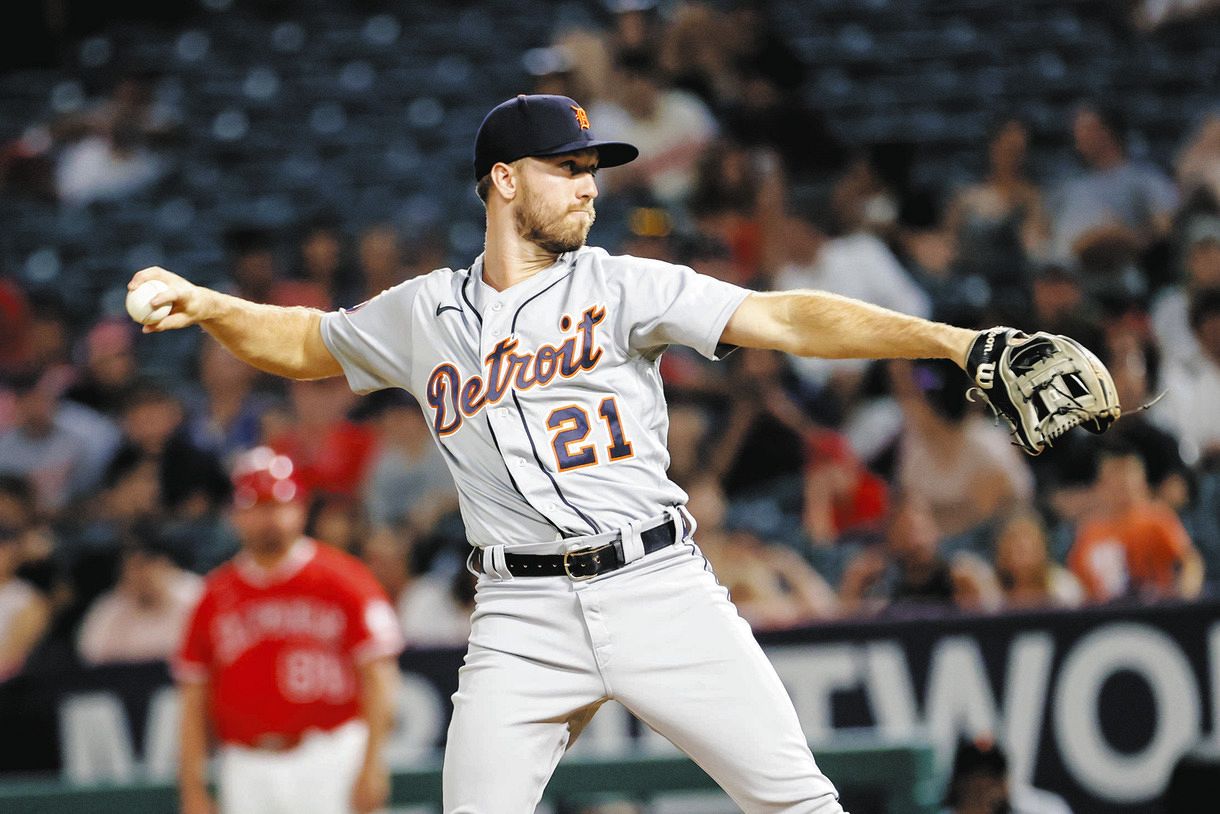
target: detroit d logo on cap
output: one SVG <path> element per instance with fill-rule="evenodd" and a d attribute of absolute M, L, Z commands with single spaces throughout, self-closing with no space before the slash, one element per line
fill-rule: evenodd
<path fill-rule="evenodd" d="M 580 105 L 571 105 L 570 107 L 573 112 L 577 122 L 581 130 L 590 130 L 590 125 L 586 111 Z"/>

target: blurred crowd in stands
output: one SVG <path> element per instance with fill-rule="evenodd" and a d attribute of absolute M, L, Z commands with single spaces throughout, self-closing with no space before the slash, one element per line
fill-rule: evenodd
<path fill-rule="evenodd" d="M 1082 99 L 1059 125 L 1079 156 L 1074 172 L 1039 178 L 1027 165 L 1034 131 L 1022 117 L 999 112 L 977 152 L 982 173 L 966 186 L 913 184 L 909 152 L 859 143 L 832 128 L 803 94 L 808 69 L 759 4 L 654 3 L 612 2 L 604 28 L 565 29 L 524 56 L 525 91 L 564 93 L 583 102 L 598 137 L 637 143 L 642 160 L 598 176 L 607 232 L 622 235 L 606 249 L 677 262 L 756 290 L 819 288 L 909 313 L 976 327 L 998 324 L 1069 334 L 1093 349 L 1114 373 L 1125 415 L 1105 437 L 1073 431 L 1039 459 L 1022 456 L 985 408 L 964 398 L 970 382 L 951 363 L 826 361 L 744 349 L 713 365 L 685 348 L 671 348 L 660 363 L 670 404 L 670 474 L 689 494 L 699 543 L 745 618 L 760 631 L 849 617 L 1080 607 L 1089 603 L 1192 599 L 1220 582 L 1220 106 L 1198 112 L 1171 165 L 1157 166 L 1132 151 L 1121 99 Z M 248 369 L 200 331 L 191 331 L 188 369 L 166 370 L 155 362 L 162 337 L 144 337 L 126 317 L 99 312 L 89 324 L 74 318 L 52 288 L 30 286 L 6 272 L 0 288 L 0 678 L 76 660 L 96 664 L 162 658 L 171 652 L 206 571 L 233 554 L 227 468 L 237 453 L 263 443 L 292 458 L 311 487 L 309 535 L 362 556 L 392 596 L 413 646 L 463 644 L 473 592 L 455 489 L 418 405 L 402 391 L 356 398 L 342 380 L 288 383 Z M 253 300 L 326 309 L 356 304 L 380 290 L 450 262 L 443 233 L 403 234 L 394 223 L 351 223 L 335 210 L 281 230 L 234 222 L 224 236 L 228 290 Z M 155 182 L 184 135 L 174 112 L 153 105 L 145 78 L 132 77 L 83 112 L 35 126 L 3 150 L 2 194 L 53 197 L 64 208 L 123 195 Z"/>

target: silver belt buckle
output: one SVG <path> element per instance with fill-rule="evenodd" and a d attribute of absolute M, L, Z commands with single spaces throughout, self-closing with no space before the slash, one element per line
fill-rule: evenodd
<path fill-rule="evenodd" d="M 613 543 L 600 546 L 577 549 L 564 552 L 563 557 L 563 567 L 565 575 L 570 579 L 574 581 L 586 581 L 599 575 L 596 573 L 585 575 L 577 575 L 573 574 L 570 568 L 569 561 L 571 556 L 578 555 L 593 554 L 592 562 L 596 569 L 600 564 L 600 556 L 597 552 L 613 547 Z"/>

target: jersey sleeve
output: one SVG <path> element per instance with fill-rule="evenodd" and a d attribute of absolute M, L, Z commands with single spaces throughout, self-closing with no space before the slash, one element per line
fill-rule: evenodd
<path fill-rule="evenodd" d="M 624 329 L 628 348 L 643 355 L 657 354 L 670 344 L 687 345 L 709 359 L 718 359 L 717 347 L 726 324 L 737 308 L 750 292 L 746 289 L 696 272 L 692 268 L 656 261 L 637 261 L 638 265 L 627 272 L 624 299 Z"/>
<path fill-rule="evenodd" d="M 349 616 L 345 648 L 357 664 L 363 664 L 380 658 L 397 656 L 404 648 L 405 642 L 396 613 L 378 582 L 357 562 L 353 562 L 345 578 Z"/>
<path fill-rule="evenodd" d="M 205 592 L 192 613 L 179 649 L 171 665 L 173 677 L 180 683 L 201 683 L 207 680 L 209 675 L 214 653 L 210 631 L 214 605 L 211 592 Z"/>
<path fill-rule="evenodd" d="M 362 394 L 393 387 L 409 388 L 412 356 L 410 341 L 416 301 L 423 286 L 424 277 L 417 277 L 386 290 L 367 301 L 351 308 L 328 313 L 322 317 L 321 332 L 324 343 L 342 367 L 350 387 L 354 392 Z"/>

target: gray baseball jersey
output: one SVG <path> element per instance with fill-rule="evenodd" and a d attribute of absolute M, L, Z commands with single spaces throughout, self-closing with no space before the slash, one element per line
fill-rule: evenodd
<path fill-rule="evenodd" d="M 669 344 L 684 344 L 713 359 L 724 326 L 749 291 L 683 267 L 584 247 L 561 255 L 551 267 L 500 293 L 483 282 L 481 256 L 469 270 L 441 269 L 395 286 L 357 307 L 324 315 L 321 336 L 358 394 L 397 386 L 417 398 L 454 476 L 468 538 L 475 546 L 527 544 L 609 531 L 661 513 L 666 506 L 685 503 L 686 494 L 666 476 L 668 420 L 659 369 L 660 356 Z"/>

